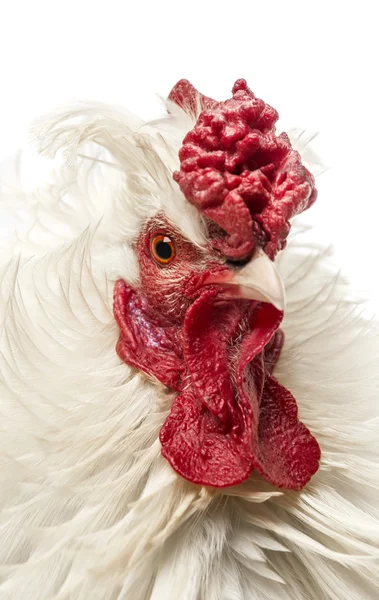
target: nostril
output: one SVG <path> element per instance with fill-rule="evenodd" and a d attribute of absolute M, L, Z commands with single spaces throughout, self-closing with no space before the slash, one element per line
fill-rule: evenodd
<path fill-rule="evenodd" d="M 228 259 L 225 264 L 231 267 L 237 268 L 245 266 L 249 261 L 250 261 L 251 257 L 247 257 L 244 259 L 234 260 Z"/>

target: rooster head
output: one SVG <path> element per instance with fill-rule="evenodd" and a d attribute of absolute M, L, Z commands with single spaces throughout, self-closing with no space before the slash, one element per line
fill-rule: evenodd
<path fill-rule="evenodd" d="M 160 433 L 163 455 L 180 475 L 194 483 L 217 487 L 236 485 L 247 479 L 254 469 L 275 486 L 300 490 L 317 470 L 320 454 L 318 443 L 297 417 L 297 404 L 291 393 L 279 384 L 271 374 L 285 338 L 279 328 L 284 310 L 284 286 L 273 262 L 276 253 L 284 247 L 289 228 L 289 218 L 310 206 L 316 198 L 313 176 L 302 166 L 299 154 L 293 150 L 286 134 L 275 135 L 276 111 L 254 96 L 242 79 L 233 87 L 233 98 L 219 103 L 201 95 L 186 81 L 178 82 L 168 98 L 190 115 L 200 112 L 194 127 L 184 138 L 179 154 L 180 168 L 172 174 L 180 189 L 181 200 L 195 207 L 204 229 L 205 244 L 195 244 L 159 210 L 145 222 L 133 244 L 138 261 L 139 283 L 134 287 L 121 278 L 116 284 L 114 294 L 114 312 L 121 333 L 117 346 L 119 358 L 178 393 Z"/>

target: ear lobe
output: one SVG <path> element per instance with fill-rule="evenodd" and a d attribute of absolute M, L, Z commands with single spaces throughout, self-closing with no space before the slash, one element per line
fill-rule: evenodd
<path fill-rule="evenodd" d="M 120 279 L 115 285 L 114 296 L 114 314 L 120 329 L 120 336 L 116 348 L 117 353 L 124 362 L 159 380 L 163 384 L 176 391 L 181 391 L 183 384 L 182 380 L 183 366 L 180 356 L 180 349 L 177 345 L 174 328 L 160 326 L 146 300 L 137 292 Z"/>

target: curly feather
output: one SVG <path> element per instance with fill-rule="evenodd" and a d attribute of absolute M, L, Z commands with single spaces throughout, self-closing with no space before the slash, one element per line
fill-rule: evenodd
<path fill-rule="evenodd" d="M 347 282 L 338 274 L 330 251 L 319 244 L 316 230 L 307 230 L 300 219 L 278 266 L 287 284 L 286 344 L 275 375 L 297 396 L 301 418 L 315 433 L 322 447 L 322 466 L 312 482 L 300 493 L 278 491 L 255 476 L 239 487 L 215 491 L 195 486 L 179 478 L 161 457 L 158 436 L 173 398 L 172 393 L 119 361 L 114 349 L 118 333 L 111 311 L 113 282 L 118 278 L 139 280 L 131 241 L 147 215 L 163 209 L 183 234 L 202 245 L 202 224 L 174 194 L 168 175 L 175 167 L 175 153 L 188 122 L 179 112 L 147 126 L 116 110 L 96 105 L 62 113 L 42 126 L 41 148 L 54 154 L 63 148 L 71 160 L 52 171 L 49 184 L 29 192 L 22 188 L 21 174 L 17 193 L 3 182 L 1 207 L 20 222 L 15 234 L 4 241 L 0 290 L 0 432 L 0 517 L 0 600 L 146 600 L 238 600 L 321 600 L 374 600 L 379 582 L 379 535 L 377 366 L 379 357 L 378 327 L 354 300 Z"/>

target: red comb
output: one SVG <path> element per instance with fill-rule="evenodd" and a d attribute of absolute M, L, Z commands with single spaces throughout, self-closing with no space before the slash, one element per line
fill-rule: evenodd
<path fill-rule="evenodd" d="M 290 227 L 289 219 L 310 207 L 316 199 L 317 193 L 314 187 L 314 179 L 310 172 L 302 165 L 299 153 L 293 149 L 286 133 L 275 135 L 275 124 L 279 116 L 275 109 L 256 98 L 243 79 L 238 79 L 234 85 L 232 98 L 222 102 L 218 102 L 201 94 L 186 80 L 178 81 L 168 97 L 191 115 L 201 112 L 194 127 L 186 136 L 179 152 L 180 170 L 174 173 L 174 178 L 187 200 L 197 207 L 208 220 L 217 226 L 213 244 L 227 259 L 237 260 L 249 258 L 257 245 L 262 247 L 271 259 L 285 246 Z"/>
<path fill-rule="evenodd" d="M 218 102 L 198 92 L 198 91 L 187 79 L 183 79 L 178 81 L 169 94 L 168 99 L 170 100 L 179 106 L 186 112 L 195 117 L 200 111 L 210 108 Z"/>

